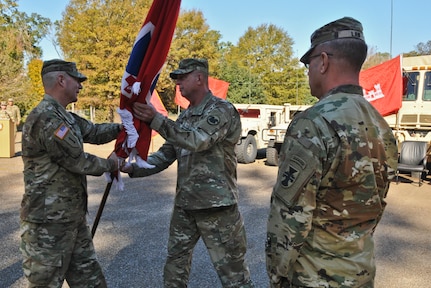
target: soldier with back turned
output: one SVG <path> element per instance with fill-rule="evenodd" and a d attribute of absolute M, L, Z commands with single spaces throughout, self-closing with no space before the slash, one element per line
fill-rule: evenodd
<path fill-rule="evenodd" d="M 359 82 L 359 74 L 367 53 L 367 46 L 365 42 L 361 22 L 349 17 L 345 17 L 324 25 L 311 35 L 311 47 L 300 59 L 308 69 L 310 92 L 320 100 L 316 104 L 293 119 L 286 132 L 280 155 L 278 178 L 272 192 L 267 231 L 266 251 L 267 269 L 271 287 L 373 287 L 375 274 L 373 234 L 383 214 L 386 204 L 385 198 L 397 164 L 397 145 L 391 129 L 380 114 L 364 97 Z"/>

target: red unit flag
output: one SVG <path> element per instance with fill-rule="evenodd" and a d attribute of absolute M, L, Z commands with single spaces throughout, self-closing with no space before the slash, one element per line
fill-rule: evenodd
<path fill-rule="evenodd" d="M 403 84 L 401 66 L 401 57 L 397 55 L 397 57 L 378 65 L 365 70 L 361 71 L 360 76 L 360 84 L 363 88 L 364 92 L 364 96 L 379 112 L 383 117 L 392 114 L 397 113 L 401 107 L 402 103 Z"/>
<path fill-rule="evenodd" d="M 222 80 L 220 80 L 209 76 L 208 81 L 209 88 L 213 94 L 214 95 L 220 98 L 225 99 L 226 99 L 229 86 L 230 83 Z M 189 101 L 181 95 L 181 93 L 178 86 L 176 86 L 175 103 L 181 107 L 182 108 L 186 109 L 189 105 Z"/>
<path fill-rule="evenodd" d="M 120 106 L 117 110 L 121 117 L 124 128 L 118 136 L 115 146 L 115 152 L 117 156 L 124 159 L 129 157 L 129 162 L 134 158 L 139 165 L 145 165 L 150 145 L 152 131 L 148 124 L 143 122 L 133 117 L 132 106 L 133 102 L 146 103 L 152 103 L 151 99 L 159 76 L 169 51 L 180 8 L 181 0 L 154 0 L 146 18 L 137 36 L 127 65 L 122 80 L 121 87 Z"/>

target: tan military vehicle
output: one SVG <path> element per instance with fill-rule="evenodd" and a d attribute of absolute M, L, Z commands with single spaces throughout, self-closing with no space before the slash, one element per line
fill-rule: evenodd
<path fill-rule="evenodd" d="M 240 115 L 242 128 L 241 137 L 235 148 L 236 155 L 239 163 L 243 163 L 245 164 L 254 162 L 257 155 L 258 149 L 267 148 L 269 139 L 265 134 L 268 132 L 268 128 L 274 127 L 281 124 L 285 121 L 284 109 L 283 105 L 250 104 L 234 104 Z"/>
<path fill-rule="evenodd" d="M 424 55 L 426 56 L 402 57 L 402 67 L 405 86 L 402 98 L 402 106 L 397 114 L 386 116 L 385 118 L 393 130 L 396 137 L 399 143 L 407 140 L 431 142 L 431 55 Z"/>

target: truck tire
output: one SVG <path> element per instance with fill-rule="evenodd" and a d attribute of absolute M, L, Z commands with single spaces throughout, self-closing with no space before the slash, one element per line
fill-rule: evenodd
<path fill-rule="evenodd" d="M 278 152 L 276 148 L 274 147 L 268 147 L 266 150 L 266 156 L 267 160 L 266 161 L 266 165 L 273 166 L 278 166 Z"/>
<path fill-rule="evenodd" d="M 244 139 L 243 139 L 236 145 L 235 150 L 237 158 L 237 161 L 240 163 L 246 164 L 254 162 L 256 158 L 257 154 L 257 146 L 255 137 L 252 135 L 246 135 L 248 136 Z"/>

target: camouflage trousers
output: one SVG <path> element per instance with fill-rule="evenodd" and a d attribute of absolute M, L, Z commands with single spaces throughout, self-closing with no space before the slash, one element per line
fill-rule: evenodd
<path fill-rule="evenodd" d="M 246 247 L 246 238 L 243 220 L 239 212 L 237 204 L 232 206 L 199 210 L 184 210 L 176 206 L 174 207 L 170 226 L 170 232 L 168 244 L 168 255 L 164 270 L 164 288 L 178 288 L 187 287 L 191 264 L 193 250 L 200 237 L 202 237 L 212 261 L 223 287 L 238 287 L 246 288 L 253 287 L 250 277 L 249 269 L 245 261 Z"/>
<path fill-rule="evenodd" d="M 293 284 L 286 278 L 282 277 L 278 283 L 275 283 L 271 282 L 270 284 L 270 288 L 307 288 L 312 286 L 300 286 Z M 326 283 L 319 283 L 322 285 L 318 287 L 353 287 L 370 288 L 374 288 L 374 280 L 372 280 L 364 284 L 360 284 L 360 286 L 354 285 L 356 286 L 351 286 L 344 284 L 337 284 L 337 286 L 332 285 L 334 284 Z"/>
<path fill-rule="evenodd" d="M 106 282 L 101 268 L 97 260 L 90 230 L 85 220 L 78 223 L 44 224 L 21 221 L 21 244 L 20 249 L 23 256 L 23 271 L 29 283 L 27 287 L 62 287 L 65 279 L 71 288 L 106 287 Z"/>

